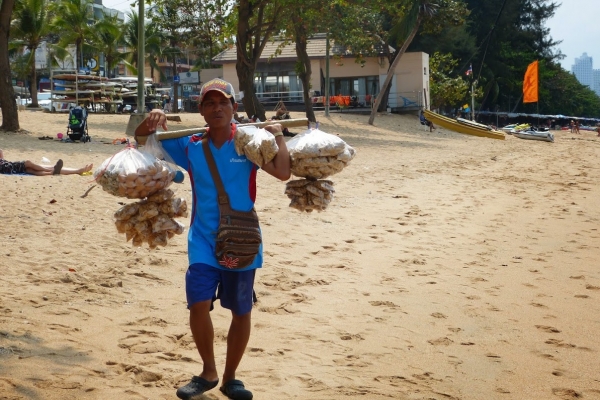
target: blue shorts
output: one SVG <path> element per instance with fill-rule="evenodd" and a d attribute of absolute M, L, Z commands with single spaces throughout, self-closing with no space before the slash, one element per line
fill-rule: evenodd
<path fill-rule="evenodd" d="M 197 263 L 189 266 L 186 275 L 186 292 L 188 307 L 189 309 L 194 303 L 210 300 L 214 303 L 215 299 L 220 299 L 221 306 L 230 310 L 237 315 L 244 315 L 251 311 L 253 304 L 256 300 L 253 289 L 255 274 L 255 269 L 244 271 L 232 271 L 222 270 L 203 263 Z M 211 311 L 213 307 L 211 303 Z"/>

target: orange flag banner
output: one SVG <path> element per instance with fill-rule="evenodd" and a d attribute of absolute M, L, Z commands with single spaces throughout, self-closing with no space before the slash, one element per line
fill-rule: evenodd
<path fill-rule="evenodd" d="M 538 61 L 534 61 L 529 65 L 525 74 L 523 85 L 523 103 L 527 103 L 538 102 Z"/>

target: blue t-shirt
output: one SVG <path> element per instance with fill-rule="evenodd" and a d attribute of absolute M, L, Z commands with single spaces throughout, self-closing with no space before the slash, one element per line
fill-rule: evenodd
<path fill-rule="evenodd" d="M 176 139 L 171 139 L 160 141 L 163 147 L 177 164 L 188 171 L 192 187 L 192 210 L 190 228 L 188 236 L 188 254 L 189 264 L 202 263 L 224 270 L 232 270 L 221 266 L 215 256 L 216 234 L 219 224 L 220 213 L 217 202 L 217 190 L 205 158 L 200 134 Z M 233 140 L 230 139 L 218 150 L 209 139 L 209 147 L 214 159 L 232 208 L 241 211 L 249 211 L 253 208 L 256 195 L 256 175 L 258 167 L 250 161 L 244 155 L 240 156 L 236 153 Z M 263 257 L 261 244 L 259 253 L 251 265 L 237 271 L 249 270 L 262 267 Z"/>

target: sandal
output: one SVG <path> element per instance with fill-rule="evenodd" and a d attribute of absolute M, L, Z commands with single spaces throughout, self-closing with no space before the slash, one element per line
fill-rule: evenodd
<path fill-rule="evenodd" d="M 61 159 L 59 159 L 54 167 L 53 174 L 54 175 L 60 175 L 63 165 L 63 160 Z"/>
<path fill-rule="evenodd" d="M 199 376 L 193 376 L 189 384 L 179 388 L 176 393 L 177 397 L 184 400 L 199 400 L 204 398 L 202 394 L 214 388 L 218 385 L 219 381 L 218 379 L 215 381 L 209 381 Z"/>
<path fill-rule="evenodd" d="M 225 383 L 220 389 L 221 392 L 226 395 L 229 399 L 236 400 L 251 400 L 253 397 L 252 391 L 246 390 L 242 381 L 233 379 Z"/>

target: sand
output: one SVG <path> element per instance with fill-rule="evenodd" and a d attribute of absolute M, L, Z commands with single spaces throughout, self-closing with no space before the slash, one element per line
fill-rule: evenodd
<path fill-rule="evenodd" d="M 509 136 L 503 141 L 467 136 L 441 129 L 426 133 L 415 116 L 379 115 L 373 127 L 367 124 L 368 116 L 335 113 L 317 116 L 324 131 L 337 134 L 358 151 L 349 167 L 333 177 L 337 195 L 324 213 L 304 214 L 288 207 L 285 184 L 259 172 L 257 206 L 265 239 L 265 265 L 257 274 L 258 301 L 253 312 L 253 332 L 238 374 L 257 399 L 546 399 L 600 399 L 600 317 L 600 185 L 600 141 L 592 131 L 576 135 L 557 130 L 555 143 L 526 141 Z M 183 276 L 187 267 L 186 234 L 174 237 L 164 249 L 133 248 L 115 228 L 112 215 L 126 200 L 106 193 L 88 176 L 0 176 L 3 195 L 0 204 L 1 249 L 0 254 L 0 399 L 176 399 L 175 390 L 202 369 L 189 329 Z M 124 147 L 111 142 L 124 136 L 129 115 L 89 115 L 90 144 L 37 139 L 66 131 L 67 115 L 21 111 L 18 120 L 27 133 L 0 133 L 0 146 L 9 160 L 63 160 L 67 167 L 80 167 L 92 161 L 96 167 Z M 218 368 L 222 371 L 229 314 L 218 305 L 213 313 Z M 171 130 L 204 125 L 199 114 L 181 114 L 182 123 L 170 123 Z M 178 195 L 190 201 L 189 178 L 182 185 L 172 185 Z M 205 399 L 226 399 L 216 388 L 206 394 Z"/>

